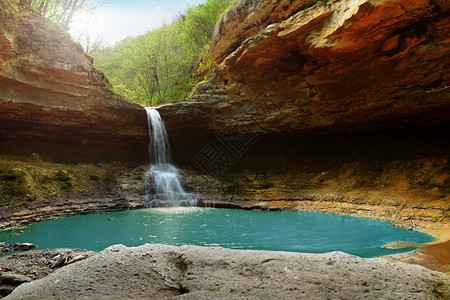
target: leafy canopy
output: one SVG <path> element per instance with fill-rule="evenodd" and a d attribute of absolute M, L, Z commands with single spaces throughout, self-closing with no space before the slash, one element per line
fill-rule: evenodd
<path fill-rule="evenodd" d="M 208 0 L 206 3 L 190 8 L 170 24 L 165 24 L 161 27 L 136 38 L 130 38 L 120 41 L 114 46 L 95 50 L 89 54 L 94 57 L 96 67 L 105 74 L 113 86 L 114 91 L 131 101 L 148 106 L 153 106 L 180 99 L 185 98 L 194 85 L 198 82 L 196 71 L 200 68 L 205 72 L 205 62 L 201 63 L 209 50 L 215 26 L 220 17 L 235 1 L 231 0 Z"/>

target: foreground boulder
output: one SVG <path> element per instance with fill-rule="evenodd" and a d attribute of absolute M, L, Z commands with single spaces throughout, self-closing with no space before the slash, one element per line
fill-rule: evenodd
<path fill-rule="evenodd" d="M 19 286 L 7 299 L 129 299 L 166 298 L 189 299 L 317 299 L 338 298 L 351 299 L 357 298 L 374 299 L 438 299 L 449 295 L 445 288 L 449 281 L 449 276 L 441 273 L 434 272 L 419 266 L 390 262 L 381 258 L 364 259 L 339 252 L 323 254 L 311 254 L 263 251 L 234 250 L 194 246 L 146 245 L 130 248 L 120 245 L 112 246 L 96 255 L 58 270 L 43 279 Z"/>

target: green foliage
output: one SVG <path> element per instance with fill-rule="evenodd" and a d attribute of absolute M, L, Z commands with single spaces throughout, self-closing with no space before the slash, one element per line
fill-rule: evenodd
<path fill-rule="evenodd" d="M 209 44 L 212 38 L 214 32 L 214 28 L 217 22 L 224 11 L 227 10 L 230 4 L 236 1 L 216 0 L 208 0 L 205 4 L 201 4 L 193 8 L 188 9 L 185 18 L 185 28 L 183 34 L 187 43 L 194 43 L 197 49 L 202 49 L 204 46 Z"/>
<path fill-rule="evenodd" d="M 123 96 L 130 101 L 147 106 L 153 106 L 180 99 L 185 98 L 198 81 L 196 74 L 197 68 L 202 72 L 214 65 L 209 61 L 203 60 L 208 52 L 216 23 L 222 14 L 233 1 L 229 0 L 209 0 L 204 4 L 188 9 L 185 14 L 179 17 L 170 24 L 165 24 L 161 27 L 136 38 L 128 38 L 118 43 L 114 46 L 96 50 L 89 54 L 95 59 L 95 66 L 106 75 L 112 85 L 115 92 Z"/>
<path fill-rule="evenodd" d="M 50 172 L 52 173 L 39 176 L 39 175 L 35 178 L 39 185 L 40 190 L 46 197 L 51 196 L 58 196 L 65 195 L 72 191 L 74 186 L 73 181 L 73 177 L 72 172 L 60 169 L 56 173 Z M 54 173 L 51 175 L 49 174 Z"/>
<path fill-rule="evenodd" d="M 17 1 L 13 0 L 0 0 L 0 15 L 5 18 L 10 19 L 26 19 L 28 18 L 27 14 L 32 13 L 32 9 L 28 6 L 22 2 Z"/>

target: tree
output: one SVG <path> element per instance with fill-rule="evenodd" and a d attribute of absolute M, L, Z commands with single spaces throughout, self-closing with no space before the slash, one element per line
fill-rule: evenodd
<path fill-rule="evenodd" d="M 214 31 L 215 26 L 220 17 L 227 8 L 235 1 L 231 0 L 210 0 L 205 3 L 189 9 L 188 10 L 185 17 L 185 37 L 187 41 L 195 43 L 197 47 L 202 48 L 211 41 Z"/>
<path fill-rule="evenodd" d="M 81 44 L 85 52 L 89 55 L 106 47 L 106 42 L 102 40 L 103 39 L 97 37 L 96 39 L 92 40 L 91 32 L 87 30 L 79 35 L 79 36 L 74 38 L 75 40 Z"/>
<path fill-rule="evenodd" d="M 192 88 L 199 80 L 196 75 L 196 71 L 202 58 L 206 55 L 210 45 L 216 23 L 225 10 L 236 1 L 230 0 L 210 0 L 205 3 L 189 9 L 170 24 L 163 24 L 160 28 L 150 31 L 143 35 L 136 38 L 129 38 L 118 43 L 113 47 L 96 50 L 91 53 L 94 58 L 95 65 L 99 70 L 103 71 L 113 86 L 115 91 L 131 101 L 144 105 L 157 105 L 167 102 L 181 99 L 186 97 Z"/>
<path fill-rule="evenodd" d="M 60 25 L 64 30 L 68 30 L 71 22 L 74 16 L 81 12 L 93 13 L 92 12 L 99 4 L 93 5 L 89 4 L 87 0 L 27 0 L 30 4 L 33 9 L 41 14 L 48 19 Z"/>

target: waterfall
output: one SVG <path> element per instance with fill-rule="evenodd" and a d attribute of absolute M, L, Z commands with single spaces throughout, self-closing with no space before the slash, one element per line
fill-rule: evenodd
<path fill-rule="evenodd" d="M 170 149 L 165 128 L 161 118 L 157 110 L 153 108 L 146 107 L 148 121 L 149 135 L 150 141 L 149 145 L 150 165 L 146 181 L 146 195 L 148 196 L 149 206 L 153 207 L 158 206 L 191 206 L 196 205 L 196 201 L 192 198 L 190 193 L 186 193 L 183 188 L 180 180 L 178 170 L 171 162 Z"/>

